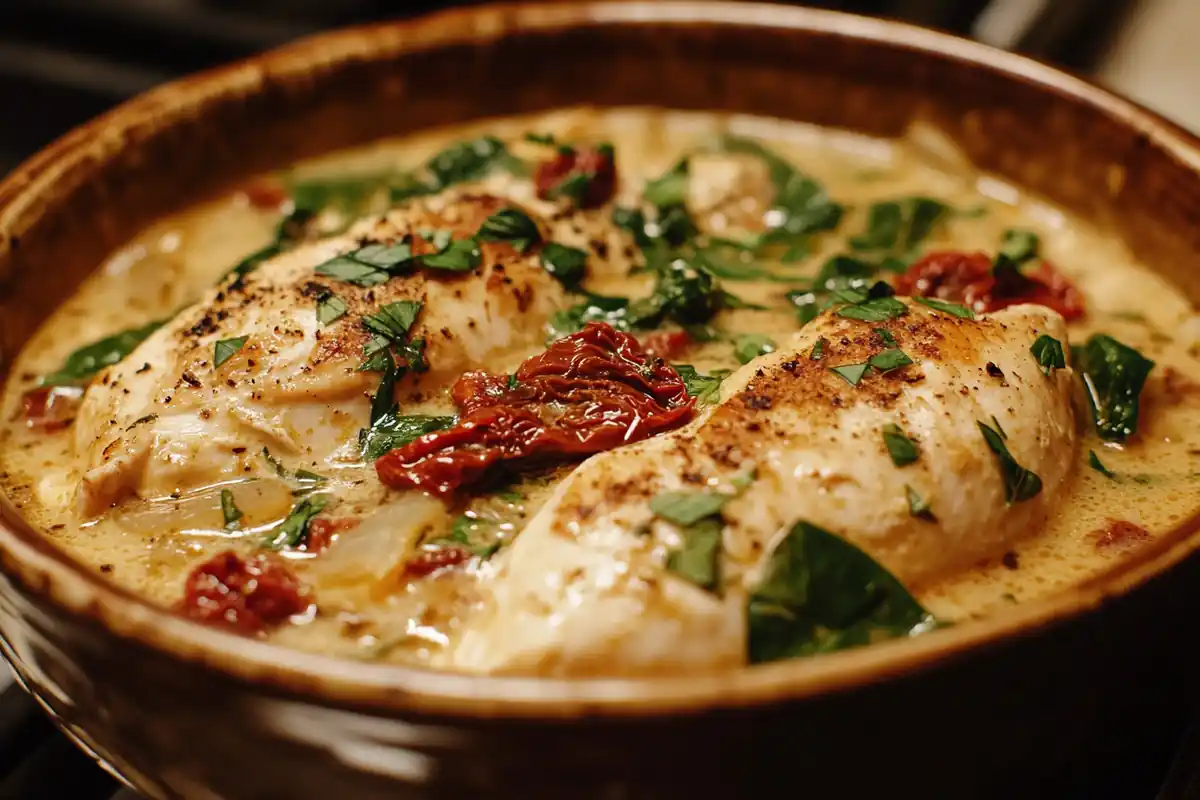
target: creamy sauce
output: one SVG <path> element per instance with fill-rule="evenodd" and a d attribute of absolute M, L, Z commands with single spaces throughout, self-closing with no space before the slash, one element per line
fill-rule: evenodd
<path fill-rule="evenodd" d="M 644 182 L 667 171 L 681 155 L 726 129 L 759 139 L 818 181 L 849 209 L 836 232 L 816 234 L 796 273 L 807 277 L 865 226 L 871 202 L 915 195 L 937 198 L 955 209 L 923 244 L 924 251 L 951 249 L 994 253 L 1004 229 L 1027 228 L 1041 235 L 1042 255 L 1083 290 L 1088 314 L 1069 328 L 1072 343 L 1082 343 L 1091 332 L 1107 332 L 1157 362 L 1143 395 L 1140 433 L 1124 446 L 1105 444 L 1096 437 L 1081 393 L 1078 404 L 1080 440 L 1068 489 L 1048 525 L 977 568 L 909 587 L 929 610 L 942 619 L 960 620 L 1049 594 L 1092 577 L 1149 539 L 1111 541 L 1102 534 L 1112 519 L 1131 522 L 1158 537 L 1198 511 L 1196 453 L 1200 453 L 1200 328 L 1190 303 L 1106 233 L 997 179 L 975 173 L 929 131 L 897 143 L 777 121 L 631 109 L 600 113 L 583 110 L 487 122 L 385 142 L 300 165 L 293 176 L 326 176 L 415 167 L 452 141 L 488 134 L 513 142 L 512 151 L 534 157 L 541 151 L 520 141 L 525 132 L 554 133 L 559 140 L 611 141 L 616 144 L 617 205 L 638 205 Z M 50 432 L 29 429 L 21 414 L 21 397 L 77 347 L 115 331 L 168 316 L 207 292 L 234 263 L 270 242 L 280 213 L 254 207 L 242 192 L 159 221 L 115 254 L 42 327 L 21 354 L 6 392 L 0 462 L 4 488 L 22 512 L 54 542 L 113 581 L 166 605 L 179 601 L 188 569 L 230 546 L 247 554 L 288 512 L 294 499 L 281 482 L 222 478 L 218 487 L 188 487 L 179 494 L 127 498 L 97 517 L 79 514 L 76 494 L 81 474 L 71 429 Z M 268 635 L 283 645 L 356 657 L 436 664 L 463 621 L 486 601 L 495 566 L 482 558 L 419 580 L 403 579 L 399 554 L 412 548 L 408 540 L 378 541 L 359 560 L 379 572 L 368 581 L 332 579 L 322 561 L 341 557 L 358 530 L 349 530 L 327 553 L 284 552 L 299 578 L 321 584 L 314 609 Z M 447 504 L 383 488 L 370 465 L 332 456 L 288 460 L 288 466 L 322 473 L 339 499 L 334 518 L 368 518 L 361 526 L 424 515 L 426 540 L 445 535 L 464 512 L 485 521 L 479 526 L 499 545 L 511 541 L 571 468 L 522 472 L 504 491 L 475 492 Z M 754 333 L 781 340 L 799 328 L 781 283 L 725 281 L 726 289 L 766 310 L 723 310 L 714 323 L 729 334 Z M 598 294 L 638 297 L 648 292 L 652 279 L 614 267 L 593 270 L 585 285 Z M 728 339 L 695 345 L 682 359 L 702 372 L 739 367 Z M 405 413 L 453 413 L 445 390 L 400 397 Z M 739 215 L 762 213 L 752 199 L 716 210 L 703 220 L 710 231 L 737 227 Z M 478 187 L 520 200 L 533 195 L 528 180 L 497 173 Z M 231 488 L 245 516 L 233 531 L 222 524 L 218 488 Z M 493 372 L 510 372 L 540 346 L 517 348 L 485 366 Z M 351 414 L 335 436 L 351 441 L 365 420 Z M 1112 480 L 1087 466 L 1091 449 L 1117 477 Z"/>

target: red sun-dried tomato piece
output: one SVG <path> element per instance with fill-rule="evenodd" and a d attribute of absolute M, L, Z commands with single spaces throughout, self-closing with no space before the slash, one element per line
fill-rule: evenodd
<path fill-rule="evenodd" d="M 678 357 L 692 345 L 693 340 L 689 332 L 682 331 L 656 332 L 644 337 L 641 341 L 642 347 L 648 355 L 668 360 L 672 360 Z"/>
<path fill-rule="evenodd" d="M 538 198 L 549 199 L 562 195 L 572 196 L 582 208 L 599 208 L 611 199 L 615 190 L 617 177 L 614 156 L 611 147 L 591 148 L 562 148 L 550 159 L 539 163 L 533 176 Z"/>
<path fill-rule="evenodd" d="M 308 589 L 277 559 L 261 554 L 246 560 L 233 551 L 224 551 L 194 568 L 188 577 L 180 609 L 188 617 L 207 623 L 224 625 L 246 634 L 260 633 L 283 622 L 293 615 L 305 611 L 311 603 Z"/>
<path fill-rule="evenodd" d="M 285 187 L 277 181 L 268 179 L 259 179 L 248 184 L 243 188 L 242 192 L 252 207 L 265 210 L 276 210 L 290 197 Z"/>
<path fill-rule="evenodd" d="M 1078 289 L 1048 262 L 1042 260 L 1034 270 L 1026 274 L 1008 273 L 1010 277 L 999 281 L 992 272 L 992 260 L 985 254 L 954 251 L 932 252 L 913 263 L 906 272 L 895 278 L 894 287 L 899 295 L 930 297 L 960 303 L 978 312 L 986 312 L 1024 303 L 1040 304 L 1055 310 L 1068 320 L 1078 319 L 1084 315 L 1084 301 Z"/>
<path fill-rule="evenodd" d="M 422 489 L 442 496 L 480 479 L 489 468 L 503 461 L 534 458 L 558 459 L 584 456 L 643 439 L 684 424 L 693 417 L 695 400 L 687 395 L 685 384 L 676 371 L 662 360 L 649 357 L 633 336 L 594 321 L 577 333 L 564 337 L 518 367 L 513 385 L 507 376 L 475 371 L 461 376 L 452 388 L 452 397 L 461 414 L 456 426 L 424 435 L 382 457 L 375 464 L 382 483 L 396 489 Z"/>
<path fill-rule="evenodd" d="M 41 387 L 25 393 L 22 398 L 22 411 L 27 427 L 49 431 L 59 430 L 68 426 L 74 420 L 80 404 L 83 391 L 77 387 Z"/>

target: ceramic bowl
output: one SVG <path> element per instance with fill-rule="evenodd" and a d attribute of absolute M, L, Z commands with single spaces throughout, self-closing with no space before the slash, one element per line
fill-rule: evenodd
<path fill-rule="evenodd" d="M 1100 775 L 1153 725 L 1182 717 L 1193 654 L 1200 521 L 1193 519 L 1085 585 L 995 616 L 911 640 L 718 675 L 638 680 L 550 680 L 453 675 L 290 652 L 194 624 L 113 587 L 50 546 L 6 503 L 0 523 L 0 627 L 4 650 L 25 685 L 77 741 L 149 797 L 240 800 L 294 798 L 744 798 L 786 794 L 818 796 L 1030 796 Z M 581 103 L 723 110 L 781 117 L 893 137 L 919 117 L 946 130 L 977 164 L 1108 227 L 1194 299 L 1200 298 L 1200 148 L 1196 139 L 1154 115 L 1087 83 L 1020 57 L 905 25 L 791 7 L 728 2 L 587 2 L 569 4 L 480 7 L 324 35 L 154 90 L 71 132 L 22 165 L 0 185 L 0 352 L 6 365 L 34 329 L 110 251 L 158 216 L 231 186 L 240 178 L 325 151 L 435 125 Z"/>

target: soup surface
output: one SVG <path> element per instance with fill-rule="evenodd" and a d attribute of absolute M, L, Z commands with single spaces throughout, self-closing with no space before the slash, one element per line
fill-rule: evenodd
<path fill-rule="evenodd" d="M 930 130 L 895 143 L 769 120 L 632 109 L 573 109 L 393 139 L 258 178 L 235 193 L 162 220 L 113 255 L 28 343 L 7 385 L 0 472 L 7 495 L 48 537 L 112 581 L 201 621 L 319 653 L 474 671 L 556 674 L 635 674 L 717 668 L 811 654 L 932 630 L 1086 581 L 1196 512 L 1200 329 L 1190 303 L 1103 232 L 972 168 Z"/>

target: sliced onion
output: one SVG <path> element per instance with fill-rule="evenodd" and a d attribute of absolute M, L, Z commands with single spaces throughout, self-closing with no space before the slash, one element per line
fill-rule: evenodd
<path fill-rule="evenodd" d="M 288 513 L 294 499 L 288 486 L 279 481 L 267 479 L 221 484 L 203 488 L 176 498 L 162 498 L 130 504 L 116 517 L 118 524 L 125 530 L 143 534 L 160 534 L 166 531 L 178 531 L 197 534 L 210 533 L 225 535 L 237 535 L 238 531 L 280 519 Z M 243 514 L 238 530 L 226 531 L 220 502 L 221 492 L 226 489 L 232 492 L 236 506 Z"/>
<path fill-rule="evenodd" d="M 374 588 L 400 569 L 422 535 L 434 527 L 444 527 L 449 519 L 443 503 L 423 494 L 414 492 L 404 494 L 364 519 L 358 526 L 342 532 L 330 548 L 307 563 L 307 572 L 320 587 L 337 587 Z"/>

